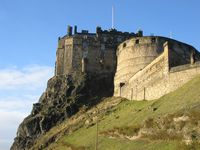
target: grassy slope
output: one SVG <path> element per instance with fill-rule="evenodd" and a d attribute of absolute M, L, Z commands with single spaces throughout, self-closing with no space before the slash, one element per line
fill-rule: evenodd
<path fill-rule="evenodd" d="M 157 100 L 149 101 L 124 101 L 120 103 L 120 104 L 113 108 L 100 119 L 99 124 L 99 132 L 110 130 L 116 127 L 123 128 L 129 126 L 135 126 L 139 124 L 143 124 L 144 120 L 151 117 L 162 117 L 168 114 L 172 114 L 184 109 L 188 109 L 197 104 L 200 103 L 200 77 L 197 77 L 186 84 L 182 87 L 172 93 L 168 94 Z M 176 147 L 180 146 L 178 141 L 165 141 L 159 140 L 139 139 L 132 141 L 124 139 L 116 138 L 108 138 L 108 136 L 100 135 L 99 138 L 99 149 L 104 150 L 154 150 L 158 149 L 167 150 L 179 149 Z M 75 149 L 83 149 L 85 148 L 90 149 L 94 149 L 95 141 L 96 130 L 96 126 L 94 125 L 88 128 L 83 127 L 73 133 L 69 135 L 64 136 L 54 143 L 49 146 L 49 149 L 62 150 L 66 150 L 69 145 Z M 152 110 L 156 107 L 156 111 Z"/>

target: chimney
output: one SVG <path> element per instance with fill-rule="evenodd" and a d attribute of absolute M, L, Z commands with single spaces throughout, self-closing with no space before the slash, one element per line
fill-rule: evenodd
<path fill-rule="evenodd" d="M 77 26 L 75 24 L 74 29 L 74 34 L 78 33 L 77 32 Z"/>
<path fill-rule="evenodd" d="M 138 37 L 142 37 L 143 35 L 143 31 L 142 30 L 138 30 L 137 35 Z"/>
<path fill-rule="evenodd" d="M 70 36 L 72 35 L 72 28 L 69 24 L 67 30 L 67 35 Z"/>

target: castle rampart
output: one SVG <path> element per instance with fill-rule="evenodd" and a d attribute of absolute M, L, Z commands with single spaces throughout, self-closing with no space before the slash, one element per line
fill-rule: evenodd
<path fill-rule="evenodd" d="M 136 73 L 142 69 L 156 58 L 159 54 L 163 52 L 163 50 L 162 43 L 157 41 L 159 40 L 155 37 L 136 37 L 138 38 L 133 38 L 124 42 L 123 43 L 119 45 L 117 52 L 117 68 L 115 76 L 115 84 L 119 84 L 121 82 L 125 82 Z"/>
<path fill-rule="evenodd" d="M 180 47 L 185 48 L 185 51 L 188 49 L 188 51 L 189 52 L 184 52 L 185 56 L 184 58 L 188 58 L 184 61 L 181 61 L 180 56 L 176 58 L 177 54 L 180 50 L 177 46 L 177 45 L 176 41 L 168 41 L 170 42 L 166 42 L 163 46 L 163 53 L 161 54 L 150 63 L 141 70 L 136 73 L 130 78 L 125 81 L 122 87 L 120 83 L 117 85 L 115 81 L 115 94 L 113 95 L 118 96 L 125 97 L 129 99 L 138 100 L 147 100 L 156 99 L 176 89 L 181 86 L 195 76 L 195 75 L 200 74 L 200 67 L 199 62 L 191 63 L 192 62 L 187 62 L 191 60 L 190 58 L 187 57 L 191 57 L 190 52 L 191 54 L 191 46 L 187 45 L 185 45 L 182 43 L 178 44 Z M 199 56 L 198 52 L 194 49 L 192 49 L 196 54 L 194 59 L 199 60 Z M 180 65 L 178 64 L 183 64 L 186 63 L 188 64 L 186 65 Z M 180 59 L 180 60 L 176 61 L 176 59 Z M 184 51 L 184 49 L 183 50 L 180 52 Z"/>
<path fill-rule="evenodd" d="M 90 33 L 87 30 L 77 31 L 77 26 L 74 27 L 74 33 L 72 33 L 73 29 L 71 26 L 68 26 L 66 35 L 58 40 L 58 47 L 56 57 L 56 62 L 55 75 L 65 75 L 75 71 L 81 72 L 99 74 L 101 73 L 114 75 L 114 96 L 119 96 L 135 100 L 142 100 L 144 99 L 149 100 L 158 98 L 178 88 L 195 76 L 200 73 L 199 69 L 200 65 L 200 53 L 193 47 L 189 45 L 169 38 L 158 36 L 143 36 L 142 30 L 137 33 L 120 32 L 114 29 L 107 30 L 103 30 L 99 27 L 96 28 L 96 33 Z"/>

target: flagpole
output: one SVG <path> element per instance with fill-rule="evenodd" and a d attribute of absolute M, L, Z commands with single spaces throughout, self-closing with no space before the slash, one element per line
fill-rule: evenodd
<path fill-rule="evenodd" d="M 114 6 L 112 6 L 112 29 L 114 29 Z"/>

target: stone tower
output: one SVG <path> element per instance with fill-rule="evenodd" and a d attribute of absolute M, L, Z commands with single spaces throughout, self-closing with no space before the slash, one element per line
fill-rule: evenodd
<path fill-rule="evenodd" d="M 100 26 L 96 28 L 96 33 L 90 33 L 86 30 L 83 30 L 80 32 L 77 31 L 77 26 L 74 27 L 74 33 L 72 33 L 72 27 L 68 25 L 68 34 L 58 40 L 58 46 L 56 56 L 56 60 L 55 75 L 69 74 L 72 71 L 80 71 L 90 73 L 115 73 L 116 67 L 116 50 L 118 45 L 124 41 L 133 37 L 137 37 L 138 35 L 142 36 L 141 33 L 139 34 L 124 32 L 117 31 L 116 29 L 102 30 Z"/>

